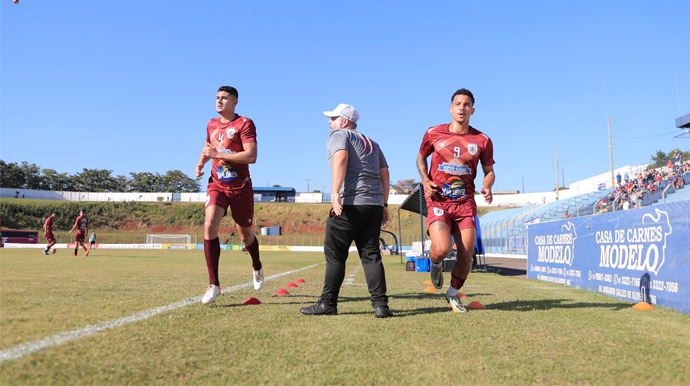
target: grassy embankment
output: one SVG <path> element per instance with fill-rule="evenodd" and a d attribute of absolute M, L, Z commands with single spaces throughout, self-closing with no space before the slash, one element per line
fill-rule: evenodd
<path fill-rule="evenodd" d="M 198 241 L 203 239 L 203 226 L 204 220 L 203 203 L 171 203 L 113 202 L 76 202 L 2 198 L 0 202 L 0 214 L 4 228 L 41 230 L 44 219 L 54 211 L 60 216 L 55 226 L 55 235 L 62 235 L 65 242 L 69 239 L 68 231 L 71 229 L 80 209 L 84 209 L 90 221 L 89 229 L 97 233 L 99 243 L 130 243 L 143 242 L 147 233 L 178 233 L 196 235 Z M 255 223 L 257 228 L 278 225 L 282 226 L 283 237 L 272 237 L 267 243 L 276 244 L 318 244 L 319 237 L 323 237 L 326 217 L 331 204 L 269 203 L 255 203 Z M 400 210 L 402 237 L 402 244 L 407 244 L 420 234 L 420 219 L 418 214 Z M 398 235 L 398 205 L 389 206 L 390 220 L 383 229 L 390 231 Z M 227 215 L 221 224 L 222 241 L 228 238 L 239 244 L 238 238 L 229 238 L 235 224 L 231 217 Z M 480 215 L 486 213 L 490 208 L 479 207 Z M 384 234 L 385 242 L 390 243 L 392 238 Z"/>

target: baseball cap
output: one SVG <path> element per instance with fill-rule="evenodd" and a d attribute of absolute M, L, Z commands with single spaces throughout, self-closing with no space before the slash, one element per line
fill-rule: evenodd
<path fill-rule="evenodd" d="M 353 106 L 345 104 L 340 104 L 332 111 L 324 111 L 323 113 L 328 117 L 342 117 L 352 122 L 356 123 L 359 118 L 359 114 Z"/>

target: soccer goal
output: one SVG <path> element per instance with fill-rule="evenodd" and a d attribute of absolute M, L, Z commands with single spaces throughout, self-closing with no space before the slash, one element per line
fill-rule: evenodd
<path fill-rule="evenodd" d="M 147 234 L 146 240 L 146 244 L 192 244 L 191 235 L 185 234 Z"/>

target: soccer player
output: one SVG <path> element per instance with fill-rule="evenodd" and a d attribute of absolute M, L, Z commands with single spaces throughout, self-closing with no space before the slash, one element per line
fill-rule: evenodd
<path fill-rule="evenodd" d="M 48 256 L 50 250 L 56 243 L 56 239 L 52 231 L 53 226 L 55 221 L 58 217 L 57 213 L 53 213 L 47 217 L 44 223 L 43 228 L 44 232 L 44 236 L 48 242 L 48 243 L 45 249 L 43 249 L 43 253 Z"/>
<path fill-rule="evenodd" d="M 90 240 L 89 238 L 90 244 L 89 249 L 91 249 L 95 247 L 96 245 L 96 234 L 94 230 L 90 236 Z"/>
<path fill-rule="evenodd" d="M 423 138 L 417 158 L 417 166 L 422 182 L 428 211 L 427 218 L 431 243 L 430 258 L 432 262 L 431 271 L 431 279 L 435 288 L 440 290 L 443 286 L 443 261 L 448 255 L 453 244 L 451 236 L 455 239 L 457 247 L 457 261 L 451 273 L 451 284 L 446 294 L 446 298 L 454 312 L 466 312 L 457 294 L 469 275 L 477 233 L 475 219 L 477 209 L 474 197 L 475 189 L 474 180 L 477 174 L 477 168 L 480 161 L 484 176 L 481 192 L 487 204 L 492 202 L 492 187 L 495 180 L 492 142 L 488 136 L 470 126 L 470 117 L 475 112 L 473 95 L 468 89 L 458 89 L 451 98 L 451 123 L 435 126 L 428 129 Z M 431 154 L 431 168 L 428 167 L 427 158 Z"/>
<path fill-rule="evenodd" d="M 312 306 L 301 308 L 300 312 L 306 315 L 336 315 L 339 292 L 344 279 L 346 262 L 350 245 L 355 242 L 364 270 L 374 312 L 376 318 L 387 318 L 393 316 L 388 304 L 385 273 L 380 254 L 379 241 L 381 226 L 388 221 L 389 172 L 387 161 L 378 143 L 357 130 L 358 112 L 352 105 L 340 104 L 332 111 L 324 111 L 325 115 L 331 119 L 329 125 L 331 129 L 327 144 L 328 161 L 332 172 L 332 208 L 326 223 L 324 246 L 326 265 L 325 281 L 320 301 Z"/>
<path fill-rule="evenodd" d="M 85 257 L 89 255 L 89 251 L 84 244 L 85 236 L 88 232 L 88 220 L 86 216 L 84 210 L 80 210 L 80 213 L 76 220 L 74 225 L 69 232 L 71 234 L 76 228 L 75 239 L 75 247 L 74 254 L 71 256 L 76 258 L 78 251 L 80 245 L 85 251 Z"/>
<path fill-rule="evenodd" d="M 218 274 L 220 254 L 220 244 L 218 236 L 219 226 L 229 207 L 238 232 L 252 259 L 253 274 L 252 279 L 255 290 L 260 290 L 264 284 L 263 270 L 259 254 L 259 243 L 253 232 L 253 214 L 254 210 L 253 191 L 248 165 L 256 162 L 257 154 L 256 128 L 252 120 L 236 114 L 235 109 L 238 102 L 238 92 L 234 87 L 223 86 L 218 89 L 216 97 L 216 108 L 220 117 L 211 119 L 207 125 L 206 143 L 202 150 L 195 172 L 197 177 L 204 175 L 203 166 L 212 159 L 212 168 L 207 189 L 204 230 L 204 251 L 209 277 L 209 286 L 202 299 L 203 304 L 213 303 L 221 292 Z"/>

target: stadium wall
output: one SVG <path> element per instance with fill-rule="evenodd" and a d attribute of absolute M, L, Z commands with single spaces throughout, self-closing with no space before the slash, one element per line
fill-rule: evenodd
<path fill-rule="evenodd" d="M 601 293 L 618 299 L 636 302 L 644 301 L 668 307 L 690 314 L 690 230 L 690 201 L 683 201 L 592 216 L 581 217 L 529 225 L 528 230 L 528 249 L 527 278 L 557 283 Z"/>

